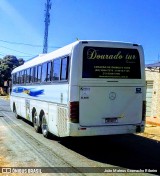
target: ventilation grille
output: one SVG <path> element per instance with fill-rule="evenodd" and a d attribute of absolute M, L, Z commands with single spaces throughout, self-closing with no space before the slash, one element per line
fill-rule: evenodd
<path fill-rule="evenodd" d="M 58 126 L 58 132 L 59 136 L 61 136 L 62 137 L 67 135 L 67 109 L 62 107 L 58 107 L 58 123 L 57 128 Z"/>

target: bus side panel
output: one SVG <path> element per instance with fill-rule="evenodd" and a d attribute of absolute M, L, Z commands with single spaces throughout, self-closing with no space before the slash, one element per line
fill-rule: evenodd
<path fill-rule="evenodd" d="M 59 116 L 57 114 L 57 106 L 58 105 L 49 103 L 48 107 L 49 111 L 49 117 L 48 122 L 49 126 L 48 124 L 49 131 L 53 134 L 58 136 L 57 123 L 57 118 L 55 117 Z"/>
<path fill-rule="evenodd" d="M 24 117 L 26 116 L 22 116 L 24 112 L 22 111 L 25 109 L 20 109 L 25 105 L 23 104 L 22 106 L 23 100 L 24 99 L 19 97 L 13 96 L 11 96 L 10 99 L 10 103 L 11 109 L 12 111 L 16 110 L 17 114 L 20 116 Z"/>
<path fill-rule="evenodd" d="M 43 114 L 45 115 L 47 123 L 48 123 L 49 131 L 54 134 L 58 136 L 66 136 L 68 133 L 67 123 L 68 117 L 68 112 L 67 107 L 69 99 L 69 87 L 68 83 L 63 82 L 65 83 L 59 84 L 60 83 L 49 85 L 42 85 L 32 86 L 34 85 L 26 86 L 15 86 L 13 89 L 11 97 L 11 104 L 15 103 L 17 110 L 18 115 L 23 116 L 21 117 L 25 118 L 30 121 L 33 122 L 33 112 L 36 111 L 39 118 L 40 123 L 41 122 Z"/>
<path fill-rule="evenodd" d="M 26 119 L 27 118 L 26 115 L 26 106 L 25 99 L 23 98 L 21 98 L 19 102 L 20 104 L 20 116 Z"/>

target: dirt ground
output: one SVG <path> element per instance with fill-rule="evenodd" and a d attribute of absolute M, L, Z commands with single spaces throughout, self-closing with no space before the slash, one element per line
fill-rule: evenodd
<path fill-rule="evenodd" d="M 37 167 L 64 166 L 68 165 L 68 163 L 75 167 L 78 166 L 107 167 L 118 166 L 124 168 L 128 168 L 133 169 L 145 165 L 146 168 L 159 168 L 160 158 L 159 160 L 160 152 L 160 126 L 150 125 L 146 124 L 145 132 L 140 134 L 132 135 L 109 136 L 105 138 L 81 138 L 81 140 L 74 139 L 70 140 L 65 140 L 60 142 L 54 138 L 50 140 L 45 139 L 41 134 L 31 132 L 34 131 L 33 127 L 22 121 L 14 118 L 12 120 L 13 114 L 8 108 L 8 101 L 1 101 L 0 106 L 3 111 L 4 115 L 0 115 L 0 167 Z M 11 176 L 20 175 L 42 175 L 40 174 L 20 174 L 12 173 Z M 53 175 L 70 175 L 68 174 L 57 174 L 53 173 Z M 7 97 L 3 97 L 4 100 L 8 100 Z M 44 173 L 43 175 L 52 175 L 50 174 Z M 146 175 L 146 173 L 142 174 L 137 175 Z M 134 173 L 128 175 L 135 175 Z M 117 175 L 115 174 L 108 174 L 111 175 Z M 119 173 L 118 175 L 123 175 Z M 97 143 L 99 144 L 97 147 Z M 155 174 L 158 175 L 159 173 Z M 7 174 L 0 174 L 3 175 Z"/>
<path fill-rule="evenodd" d="M 160 126 L 146 124 L 145 130 L 144 133 L 138 134 L 138 135 L 151 139 L 156 140 L 160 142 Z"/>

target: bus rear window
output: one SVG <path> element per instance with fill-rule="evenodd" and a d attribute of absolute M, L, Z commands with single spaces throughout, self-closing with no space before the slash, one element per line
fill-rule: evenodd
<path fill-rule="evenodd" d="M 88 47 L 84 47 L 83 54 L 83 65 L 82 78 L 99 78 L 118 79 L 141 79 L 141 78 L 140 57 L 137 49 L 118 48 L 114 48 L 94 47 L 90 47 L 86 46 Z"/>

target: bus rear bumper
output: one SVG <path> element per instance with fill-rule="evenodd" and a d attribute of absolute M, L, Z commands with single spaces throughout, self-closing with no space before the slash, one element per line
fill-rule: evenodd
<path fill-rule="evenodd" d="M 83 127 L 78 124 L 70 123 L 69 126 L 69 136 L 91 136 L 106 135 L 110 135 L 123 134 L 127 134 L 140 133 L 144 132 L 144 127 L 145 129 L 143 122 L 142 124 L 130 125 L 108 126 L 104 126 L 84 127 L 83 125 Z"/>

